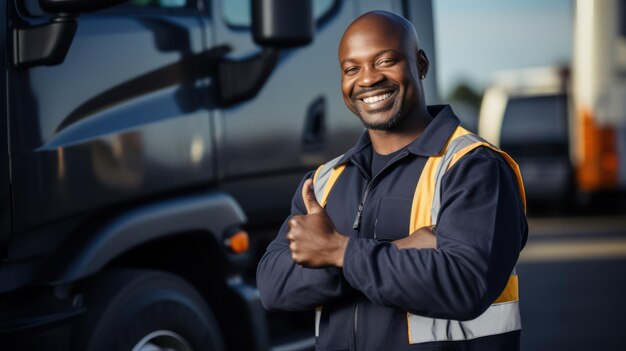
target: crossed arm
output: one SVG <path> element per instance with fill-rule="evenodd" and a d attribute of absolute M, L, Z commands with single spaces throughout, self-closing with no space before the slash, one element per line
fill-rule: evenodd
<path fill-rule="evenodd" d="M 342 269 L 344 252 L 348 241 L 347 237 L 337 232 L 332 222 L 322 207 L 317 202 L 310 187 L 312 183 L 310 179 L 301 184 L 301 192 L 297 194 L 292 203 L 292 215 L 282 226 L 276 239 L 270 244 L 257 269 L 257 282 L 265 307 L 272 309 L 299 310 L 308 310 L 348 294 L 354 290 L 344 279 Z M 431 227 L 419 229 L 412 235 L 393 242 L 398 249 L 417 248 L 436 248 L 436 240 Z"/>

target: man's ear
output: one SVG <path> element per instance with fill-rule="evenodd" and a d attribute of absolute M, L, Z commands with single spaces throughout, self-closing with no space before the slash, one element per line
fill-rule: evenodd
<path fill-rule="evenodd" d="M 420 80 L 425 78 L 429 68 L 429 61 L 425 53 L 422 49 L 419 49 L 417 55 L 417 63 Z"/>

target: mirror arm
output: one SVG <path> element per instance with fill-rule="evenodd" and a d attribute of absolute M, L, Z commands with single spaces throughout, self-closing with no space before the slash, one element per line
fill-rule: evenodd
<path fill-rule="evenodd" d="M 279 53 L 278 49 L 270 47 L 265 47 L 261 52 L 251 57 L 240 60 L 235 60 L 224 58 L 219 61 L 217 65 L 217 74 L 219 97 L 220 102 L 224 106 L 229 106 L 242 101 L 247 100 L 255 96 L 261 89 L 271 73 L 278 61 Z"/>
<path fill-rule="evenodd" d="M 13 62 L 16 67 L 25 68 L 42 65 L 57 65 L 63 62 L 66 56 L 78 26 L 75 15 L 62 14 L 58 14 L 47 23 L 31 27 L 13 29 Z"/>

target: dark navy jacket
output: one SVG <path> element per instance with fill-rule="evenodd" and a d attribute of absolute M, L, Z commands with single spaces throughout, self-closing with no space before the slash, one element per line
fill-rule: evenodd
<path fill-rule="evenodd" d="M 289 228 L 286 220 L 277 237 L 268 247 L 257 268 L 257 282 L 264 306 L 269 309 L 310 310 L 323 305 L 317 350 L 467 350 L 519 350 L 519 331 L 465 342 L 443 342 L 408 345 L 407 311 L 428 317 L 459 320 L 474 319 L 487 309 L 503 290 L 527 238 L 527 224 L 514 173 L 498 154 L 482 146 L 461 158 L 442 178 L 442 200 L 436 230 L 438 250 L 418 249 L 399 250 L 389 242 L 407 235 L 412 201 L 418 180 L 427 158 L 440 153 L 459 122 L 449 106 L 430 106 L 429 111 L 434 118 L 423 133 L 372 179 L 369 174 L 372 148 L 367 131 L 343 159 L 348 164 L 329 194 L 326 210 L 339 232 L 350 237 L 344 259 L 344 269 L 334 268 L 313 269 L 300 267 L 292 261 L 286 234 Z M 306 214 L 299 185 L 292 203 L 292 215 Z M 371 183 L 358 229 L 353 229 L 353 223 L 366 188 L 370 181 Z"/>

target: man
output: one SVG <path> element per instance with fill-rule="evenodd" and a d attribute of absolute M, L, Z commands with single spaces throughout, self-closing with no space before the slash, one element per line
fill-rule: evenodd
<path fill-rule="evenodd" d="M 317 349 L 325 350 L 519 350 L 520 325 L 517 301 L 517 278 L 513 269 L 527 237 L 523 190 L 516 165 L 510 158 L 461 128 L 449 106 L 426 106 L 421 82 L 427 74 L 429 62 L 418 44 L 414 28 L 406 19 L 388 12 L 374 11 L 359 17 L 346 29 L 339 46 L 343 98 L 348 108 L 361 119 L 367 129 L 356 145 L 342 156 L 319 168 L 314 177 L 318 188 L 312 188 L 311 173 L 306 176 L 293 199 L 291 217 L 287 220 L 259 263 L 257 281 L 263 303 L 269 309 L 306 310 L 316 308 Z"/>

